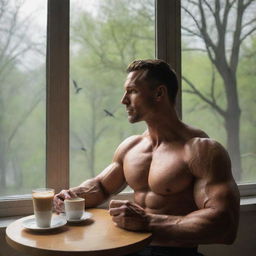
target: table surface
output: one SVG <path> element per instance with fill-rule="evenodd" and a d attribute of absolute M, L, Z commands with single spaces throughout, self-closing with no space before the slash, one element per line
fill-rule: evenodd
<path fill-rule="evenodd" d="M 111 256 L 125 255 L 139 250 L 150 243 L 152 235 L 151 233 L 132 232 L 116 227 L 113 222 L 107 210 L 103 209 L 88 209 L 87 211 L 92 213 L 92 218 L 78 224 L 68 224 L 58 229 L 45 232 L 36 232 L 23 228 L 22 223 L 27 217 L 17 220 L 9 225 L 6 230 L 6 239 L 9 245 L 19 251 L 34 255 L 40 255 L 44 256 L 53 255 L 57 256 L 72 255 Z"/>

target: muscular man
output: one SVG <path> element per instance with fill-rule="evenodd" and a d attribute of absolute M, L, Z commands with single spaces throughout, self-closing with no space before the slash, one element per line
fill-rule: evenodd
<path fill-rule="evenodd" d="M 124 87 L 125 92 L 121 102 L 126 106 L 129 122 L 134 123 L 140 121 L 146 121 L 147 129 L 143 134 L 130 137 L 120 144 L 115 153 L 112 163 L 96 177 L 86 181 L 79 186 L 62 191 L 54 197 L 56 211 L 61 211 L 64 199 L 75 195 L 86 198 L 87 207 L 95 207 L 114 194 L 118 193 L 128 184 L 134 191 L 134 202 L 111 200 L 109 207 L 109 212 L 115 224 L 121 228 L 134 231 L 149 231 L 153 233 L 152 245 L 139 255 L 155 255 L 149 252 L 159 251 L 164 255 L 196 255 L 196 248 L 199 244 L 216 243 L 232 244 L 235 239 L 238 225 L 239 213 L 239 193 L 231 172 L 231 163 L 227 152 L 219 143 L 211 139 L 202 131 L 184 124 L 177 116 L 175 109 L 175 100 L 178 89 L 178 82 L 175 74 L 168 64 L 160 60 L 139 60 L 130 64 L 128 68 L 128 75 Z"/>

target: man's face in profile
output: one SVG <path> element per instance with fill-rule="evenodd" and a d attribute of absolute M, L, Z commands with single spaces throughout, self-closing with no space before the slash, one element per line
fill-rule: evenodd
<path fill-rule="evenodd" d="M 124 86 L 125 92 L 121 102 L 123 104 L 126 106 L 126 110 L 128 114 L 128 119 L 130 123 L 133 123 L 145 120 L 149 117 L 153 109 L 154 98 L 153 96 L 155 91 L 151 89 L 145 79 L 142 78 L 143 70 L 135 71 L 129 73 L 125 82 Z"/>

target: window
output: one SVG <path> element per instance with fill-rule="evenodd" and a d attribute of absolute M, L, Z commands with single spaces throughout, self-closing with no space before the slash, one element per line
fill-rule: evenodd
<path fill-rule="evenodd" d="M 65 17 L 68 21 L 68 1 L 49 1 L 48 10 L 48 22 L 52 22 L 52 26 L 48 26 L 47 37 L 46 36 L 47 4 L 46 0 L 34 1 L 8 1 L 0 0 L 1 9 L 0 16 L 2 25 L 0 26 L 1 82 L 1 139 L 6 141 L 5 145 L 3 140 L 0 147 L 4 146 L 5 153 L 1 147 L 1 170 L 0 216 L 18 215 L 32 212 L 31 193 L 31 188 L 42 186 L 52 186 L 57 190 L 68 183 L 64 176 L 64 182 L 59 179 L 59 175 L 63 176 L 63 165 L 68 161 L 68 157 L 64 158 L 65 150 L 59 150 L 56 145 L 62 148 L 65 141 L 62 130 L 69 126 L 64 126 L 65 120 L 64 115 L 67 120 L 68 113 L 63 106 L 65 96 L 59 88 L 64 88 L 65 83 L 61 83 L 61 78 L 66 79 L 62 72 L 68 75 L 68 69 L 64 70 L 68 63 L 63 53 L 64 61 L 58 56 L 62 50 L 69 52 L 65 44 L 68 39 L 68 30 L 63 33 L 61 29 L 53 30 L 59 27 L 65 26 L 65 22 L 60 23 L 60 18 Z M 46 64 L 46 38 L 48 42 L 47 47 L 47 67 Z M 54 18 L 59 19 L 59 22 L 54 22 Z M 47 93 L 47 108 L 46 105 L 46 91 Z M 62 8 L 57 8 L 60 3 Z M 66 36 L 66 41 L 61 37 Z M 57 101 L 60 94 L 61 100 Z M 6 159 L 2 159 L 6 154 Z M 2 184 L 6 186 L 4 190 Z"/>
<path fill-rule="evenodd" d="M 194 32 L 193 22 L 198 22 L 183 8 L 187 7 L 191 14 L 196 10 L 195 5 L 201 1 L 134 0 L 130 1 L 120 0 L 88 1 L 70 0 L 48 0 L 48 12 L 46 16 L 46 0 L 38 1 L 26 0 L 29 7 L 19 9 L 20 17 L 25 17 L 31 11 L 29 16 L 34 22 L 28 22 L 36 36 L 31 37 L 30 29 L 19 30 L 19 35 L 11 34 L 15 43 L 20 34 L 24 40 L 16 50 L 33 39 L 33 43 L 29 43 L 30 49 L 19 56 L 10 51 L 0 63 L 1 73 L 3 62 L 8 57 L 16 56 L 6 67 L 13 67 L 5 77 L 0 73 L 1 85 L 0 103 L 2 108 L 8 102 L 8 111 L 1 111 L 0 129 L 2 134 L 1 141 L 16 126 L 14 138 L 0 158 L 10 151 L 6 167 L 1 173 L 1 182 L 8 182 L 9 188 L 0 193 L 0 216 L 30 213 L 32 204 L 23 194 L 30 193 L 32 187 L 44 186 L 53 187 L 57 191 L 78 184 L 88 177 L 93 176 L 110 162 L 115 148 L 122 139 L 143 129 L 143 124 L 129 126 L 123 114 L 122 107 L 119 102 L 123 90 L 122 86 L 125 76 L 124 71 L 128 63 L 135 58 L 154 58 L 154 47 L 158 58 L 166 60 L 176 71 L 180 80 L 181 76 L 181 26 L 182 28 L 182 54 L 183 66 L 182 81 L 183 93 L 179 92 L 177 110 L 186 122 L 203 129 L 226 146 L 227 131 L 223 125 L 224 119 L 206 102 L 195 93 L 189 82 L 197 86 L 202 94 L 211 97 L 215 95 L 215 103 L 226 109 L 227 101 L 222 79 L 216 66 L 212 65 L 205 53 L 205 45 L 194 35 L 192 40 L 188 40 L 189 33 Z M 242 36 L 248 35 L 241 45 L 237 73 L 237 87 L 241 112 L 239 136 L 242 172 L 239 179 L 246 194 L 255 194 L 255 179 L 253 166 L 255 162 L 255 155 L 253 123 L 255 118 L 252 112 L 255 102 L 251 88 L 255 79 L 255 28 L 250 24 L 250 20 L 255 21 L 255 1 L 248 1 L 248 7 L 243 24 L 246 28 Z M 26 177 L 24 187 L 15 185 L 14 176 L 22 174 Z M 1 5 L 16 8 L 16 0 L 8 1 L 0 0 Z M 46 17 L 48 17 L 47 36 L 47 55 L 45 49 Z M 0 36 L 0 49 L 2 52 L 5 37 Z M 203 0 L 207 12 L 211 13 L 210 4 Z M 203 51 L 187 51 L 191 48 L 204 47 Z M 194 113 L 200 113 L 208 123 L 202 121 Z M 6 27 L 0 26 L 0 33 L 7 33 Z M 232 12 L 234 13 L 238 1 L 233 1 Z M 45 56 L 47 56 L 46 67 L 46 81 L 44 81 L 45 69 Z M 230 46 L 230 37 L 226 37 L 226 46 Z M 222 16 L 226 1 L 220 7 Z M 230 57 L 230 51 L 226 47 L 226 55 Z M 231 15 L 230 26 L 236 15 Z M 218 32 L 212 28 L 210 35 Z M 191 111 L 194 107 L 199 109 L 195 112 Z M 200 72 L 194 67 L 201 66 Z M 1 158 L 0 165 L 6 164 Z M 207 24 L 211 22 L 207 15 Z M 180 17 L 182 9 L 182 25 Z M 0 18 L 4 19 L 2 11 Z M 10 86 L 2 87 L 4 83 Z M 248 181 L 253 184 L 245 185 Z"/>

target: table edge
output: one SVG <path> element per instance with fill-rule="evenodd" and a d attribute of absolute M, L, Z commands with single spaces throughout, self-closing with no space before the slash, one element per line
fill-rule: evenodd
<path fill-rule="evenodd" d="M 38 248 L 27 245 L 24 245 L 19 243 L 14 240 L 11 239 L 7 234 L 8 225 L 6 229 L 6 240 L 7 244 L 18 251 L 31 254 L 33 255 L 42 256 L 48 255 L 51 256 L 61 255 L 66 256 L 70 255 L 70 254 L 78 256 L 78 255 L 89 256 L 115 256 L 128 254 L 138 251 L 147 245 L 152 241 L 152 233 L 148 232 L 145 232 L 145 234 L 148 234 L 148 237 L 131 245 L 122 246 L 120 247 L 116 247 L 113 249 L 109 248 L 101 250 L 83 251 L 67 251 L 51 250 L 42 248 Z M 94 208 L 91 209 L 87 209 L 88 211 L 92 210 L 93 212 Z M 105 209 L 100 209 L 98 210 L 103 210 L 108 211 Z M 129 252 L 127 252 L 128 247 L 129 248 Z M 30 217 L 28 216 L 27 216 L 23 218 Z"/>

